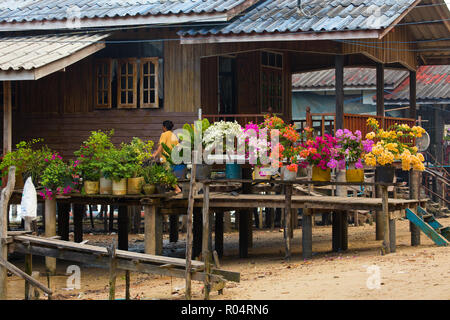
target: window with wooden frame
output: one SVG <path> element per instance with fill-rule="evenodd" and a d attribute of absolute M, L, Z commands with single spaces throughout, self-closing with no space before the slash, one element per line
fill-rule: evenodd
<path fill-rule="evenodd" d="M 140 61 L 140 108 L 159 108 L 159 83 L 158 79 L 159 71 L 158 58 L 141 58 Z"/>
<path fill-rule="evenodd" d="M 262 51 L 261 54 L 261 112 L 267 112 L 271 108 L 273 113 L 282 113 L 283 109 L 283 55 L 278 53 Z"/>
<path fill-rule="evenodd" d="M 124 59 L 118 60 L 118 93 L 117 104 L 118 108 L 137 108 L 137 61 L 134 57 L 129 59 Z"/>
<path fill-rule="evenodd" d="M 113 60 L 109 59 L 96 60 L 95 71 L 96 76 L 95 81 L 96 84 L 95 89 L 95 104 L 96 108 L 101 108 L 103 109 L 112 107 L 112 92 L 111 88 L 112 74 L 112 61 Z"/>

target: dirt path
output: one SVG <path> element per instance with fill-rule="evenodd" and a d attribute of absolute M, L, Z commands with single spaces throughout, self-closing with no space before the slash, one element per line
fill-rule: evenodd
<path fill-rule="evenodd" d="M 313 231 L 313 250 L 315 254 L 312 260 L 307 261 L 301 260 L 301 229 L 295 230 L 293 243 L 294 253 L 292 261 L 287 264 L 283 259 L 283 234 L 277 231 L 254 231 L 253 237 L 254 247 L 249 250 L 250 259 L 238 259 L 238 233 L 225 234 L 225 256 L 221 262 L 224 269 L 241 272 L 241 283 L 227 283 L 224 295 L 218 297 L 217 292 L 212 292 L 212 299 L 446 299 L 450 299 L 450 248 L 436 246 L 422 234 L 422 246 L 412 248 L 410 244 L 409 221 L 397 221 L 397 252 L 386 256 L 380 254 L 380 242 L 373 240 L 375 236 L 375 226 L 349 227 L 349 250 L 343 253 L 331 253 L 331 227 L 316 227 Z M 58 263 L 58 276 L 52 277 L 51 286 L 55 291 L 55 299 L 106 299 L 108 292 L 108 271 L 103 269 L 81 267 L 81 290 L 65 290 L 68 276 L 64 274 L 69 263 Z M 138 299 L 184 299 L 184 279 L 180 279 L 133 273 L 131 277 L 131 297 Z M 9 299 L 22 299 L 24 282 L 16 277 L 9 277 Z M 176 245 L 169 244 L 165 238 L 165 254 L 178 256 L 182 253 L 184 245 L 184 234 Z M 85 239 L 90 239 L 93 244 L 107 244 L 114 236 L 85 235 Z M 130 236 L 130 246 L 135 250 L 141 250 L 143 235 Z M 118 280 L 116 291 L 118 298 L 124 298 L 124 277 L 120 276 Z M 201 298 L 202 283 L 193 282 L 194 298 Z M 380 270 L 380 288 L 369 289 L 367 285 L 375 286 L 377 282 L 369 281 L 376 276 L 376 270 Z M 43 260 L 36 257 L 34 261 L 34 270 L 44 271 Z M 439 220 L 445 225 L 450 225 L 450 218 Z M 22 260 L 12 261 L 22 268 Z M 46 283 L 46 278 L 41 276 L 41 281 Z"/>

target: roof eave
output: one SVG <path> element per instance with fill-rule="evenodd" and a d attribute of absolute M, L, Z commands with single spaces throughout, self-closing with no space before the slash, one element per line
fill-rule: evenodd
<path fill-rule="evenodd" d="M 62 20 L 19 22 L 8 22 L 0 23 L 0 32 L 11 31 L 51 30 L 57 29 L 80 29 L 89 28 L 112 27 L 146 25 L 171 24 L 175 24 L 209 22 L 224 22 L 228 20 L 228 15 L 225 13 L 207 13 L 203 14 L 166 15 L 153 15 L 126 17 L 98 18 L 89 18 L 81 19 L 75 28 L 73 22 L 69 23 L 66 19 Z"/>
<path fill-rule="evenodd" d="M 278 32 L 268 33 L 254 33 L 250 34 L 246 33 L 233 34 L 229 35 L 210 35 L 190 37 L 180 36 L 180 40 L 181 44 L 221 43 L 247 41 L 255 42 L 264 41 L 279 41 L 318 40 L 332 40 L 359 39 L 363 38 L 368 39 L 378 39 L 381 32 L 380 30 L 350 30 L 348 31 L 313 32 L 296 32 L 282 33 Z"/>

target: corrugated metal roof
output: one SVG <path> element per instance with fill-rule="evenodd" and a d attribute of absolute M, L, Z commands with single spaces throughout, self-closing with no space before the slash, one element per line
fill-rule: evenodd
<path fill-rule="evenodd" d="M 223 35 L 245 33 L 299 32 L 314 31 L 312 32 L 358 30 L 379 30 L 389 26 L 416 1 L 414 0 L 317 0 L 304 1 L 303 12 L 298 9 L 298 0 L 267 0 L 260 2 L 241 16 L 227 24 L 215 27 L 195 28 L 186 29 L 179 33 L 184 36 L 205 35 L 211 34 L 216 35 L 221 34 Z"/>
<path fill-rule="evenodd" d="M 334 90 L 335 86 L 335 70 L 333 69 L 320 71 L 303 73 L 299 74 L 294 74 L 292 78 L 293 91 L 303 91 L 326 90 Z M 344 84 L 346 89 L 359 89 L 363 88 L 367 89 L 375 89 L 376 85 L 376 70 L 368 68 L 344 68 Z M 385 89 L 395 89 L 409 74 L 409 72 L 399 70 L 385 69 Z"/>
<path fill-rule="evenodd" d="M 48 35 L 36 36 L 12 37 L 4 37 L 0 38 L 0 70 L 6 71 L 13 70 L 30 70 L 37 69 L 55 61 L 62 59 L 71 55 L 100 41 L 108 36 L 108 34 L 91 34 L 89 35 L 73 35 L 69 36 L 59 35 L 46 36 Z"/>
<path fill-rule="evenodd" d="M 155 15 L 183 14 L 200 13 L 217 13 L 229 11 L 247 0 L 3 0 L 0 4 L 0 22 L 23 22 L 40 21 L 63 20 L 71 17 L 79 7 L 79 18 L 101 18 L 124 17 Z"/>
<path fill-rule="evenodd" d="M 450 104 L 450 65 L 441 65 L 439 66 L 424 66 L 419 68 L 417 72 L 417 103 L 421 104 L 434 103 L 445 103 Z M 399 103 L 409 103 L 409 86 L 410 80 L 409 77 L 390 94 L 385 96 L 385 101 L 392 104 Z"/>

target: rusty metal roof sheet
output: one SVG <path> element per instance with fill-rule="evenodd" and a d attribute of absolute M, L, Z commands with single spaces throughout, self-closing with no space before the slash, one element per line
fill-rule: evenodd
<path fill-rule="evenodd" d="M 424 66 L 419 68 L 417 72 L 417 91 L 416 95 L 418 104 L 424 104 L 443 103 L 450 104 L 450 65 L 440 65 L 438 66 Z M 398 104 L 409 103 L 409 86 L 410 80 L 408 76 L 391 94 L 386 95 L 385 98 L 386 103 L 391 104 Z"/>
<path fill-rule="evenodd" d="M 72 17 L 78 10 L 80 19 L 89 18 L 104 18 L 123 17 L 178 14 L 205 13 L 219 13 L 228 11 L 245 2 L 247 0 L 2 0 L 0 4 L 0 22 L 4 23 L 17 22 L 64 20 Z"/>
<path fill-rule="evenodd" d="M 303 73 L 299 74 L 294 74 L 292 78 L 292 86 L 294 91 L 304 91 L 327 90 L 334 90 L 335 86 L 335 70 L 333 69 L 320 71 Z M 375 89 L 376 85 L 376 70 L 368 68 L 344 68 L 344 85 L 346 89 Z M 385 89 L 395 89 L 409 74 L 409 72 L 400 70 L 386 69 L 385 72 Z"/>
<path fill-rule="evenodd" d="M 210 35 L 224 35 L 246 33 L 301 32 L 314 31 L 312 32 L 359 30 L 379 30 L 389 26 L 416 1 L 414 0 L 312 0 L 303 2 L 303 10 L 298 9 L 298 0 L 266 0 L 260 2 L 240 16 L 228 23 L 217 26 L 189 28 L 180 32 L 181 36 Z"/>

